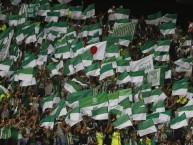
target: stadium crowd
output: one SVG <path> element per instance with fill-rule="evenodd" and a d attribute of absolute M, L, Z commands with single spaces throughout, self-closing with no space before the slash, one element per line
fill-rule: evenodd
<path fill-rule="evenodd" d="M 72 41 L 68 41 L 66 45 L 72 48 L 72 42 L 77 50 L 73 50 L 74 55 L 79 49 L 76 45 L 81 43 L 84 48 L 96 46 L 99 47 L 97 44 L 106 40 L 113 50 L 113 46 L 119 46 L 119 53 L 114 62 L 117 62 L 115 68 L 111 62 L 113 69 L 113 74 L 108 73 L 104 78 L 101 78 L 103 64 L 107 57 L 102 60 L 98 59 L 92 60 L 93 61 L 90 65 L 98 62 L 101 67 L 101 73 L 95 76 L 88 75 L 88 65 L 82 69 L 70 74 L 70 68 L 69 63 L 72 57 L 55 57 L 56 50 L 46 54 L 47 56 L 46 61 L 40 64 L 33 65 L 35 83 L 29 83 L 21 85 L 23 79 L 17 78 L 20 70 L 25 69 L 23 61 L 36 55 L 36 60 L 39 58 L 43 43 L 47 42 L 56 48 L 56 42 L 64 36 L 64 34 L 52 40 L 51 37 L 44 37 L 42 41 L 37 40 L 26 44 L 25 38 L 19 44 L 13 36 L 18 34 L 14 33 L 11 41 L 11 45 L 18 45 L 19 54 L 15 57 L 11 57 L 14 52 L 10 52 L 3 60 L 1 57 L 0 68 L 0 83 L 1 87 L 0 96 L 0 145 L 151 145 L 155 144 L 162 145 L 189 145 L 193 144 L 193 124 L 192 120 L 193 108 L 193 104 L 192 100 L 193 94 L 193 87 L 192 62 L 193 52 L 192 43 L 185 45 L 186 38 L 193 33 L 191 26 L 184 31 L 180 26 L 176 26 L 175 33 L 163 35 L 160 30 L 161 22 L 158 25 L 150 24 L 146 21 L 147 17 L 142 15 L 135 23 L 135 30 L 132 37 L 128 45 L 114 44 L 114 38 L 119 36 L 110 36 L 113 32 L 114 26 L 117 21 L 115 17 L 116 7 L 114 6 L 107 11 L 107 14 L 94 15 L 83 20 L 74 19 L 69 15 L 60 16 L 57 22 L 67 22 L 67 27 L 73 27 L 76 34 Z M 130 105 L 133 113 L 127 115 L 128 121 L 131 120 L 131 124 L 127 123 L 122 127 L 118 126 L 119 120 L 117 120 L 128 113 L 124 114 L 124 107 L 122 108 L 121 113 L 117 111 L 118 107 L 108 106 L 108 118 L 94 118 L 92 114 L 86 114 L 82 108 L 80 98 L 76 101 L 80 101 L 79 105 L 75 106 L 79 108 L 80 118 L 73 120 L 73 118 L 69 119 L 71 111 L 75 108 L 68 101 L 69 94 L 76 94 L 78 98 L 78 93 L 87 90 L 92 90 L 92 96 L 96 96 L 102 94 L 112 94 L 124 89 L 131 89 L 131 97 L 127 97 L 124 101 Z M 168 58 L 164 60 L 164 56 L 158 58 L 153 60 L 154 68 L 166 67 L 163 73 L 166 73 L 166 68 L 170 70 L 170 77 L 161 78 L 163 83 L 149 87 L 150 82 L 147 77 L 148 72 L 144 76 L 142 81 L 136 82 L 131 79 L 128 81 L 118 84 L 117 82 L 121 74 L 133 72 L 129 66 L 123 71 L 117 71 L 118 63 L 128 61 L 128 64 L 145 58 L 153 54 L 154 59 L 158 54 L 149 49 L 145 52 L 142 48 L 151 40 L 156 42 L 169 40 Z M 141 106 L 133 107 L 133 105 L 145 99 L 145 92 L 153 91 L 158 89 L 167 96 L 157 101 L 144 102 Z M 94 42 L 94 36 L 87 36 L 79 37 L 83 27 L 87 25 L 93 25 L 100 24 L 101 30 L 98 35 L 98 41 Z M 66 111 L 63 115 L 55 116 L 53 124 L 44 124 L 45 119 L 58 113 L 53 113 L 63 99 Z M 27 17 L 26 21 L 33 23 L 40 22 L 40 29 L 47 28 L 49 22 L 45 22 L 45 16 L 36 16 L 32 18 Z M 144 130 L 145 125 L 138 125 L 148 120 L 153 120 L 156 131 L 148 132 L 141 134 L 139 132 L 141 126 Z M 179 123 L 177 127 L 172 128 L 171 125 L 178 121 L 171 122 L 171 120 L 181 116 L 179 114 L 181 108 L 185 109 L 190 106 L 188 111 L 184 111 L 186 123 Z M 0 35 L 2 40 L 2 35 L 7 29 L 12 28 L 17 32 L 18 26 L 11 26 L 8 19 L 1 21 Z M 7 59 L 12 60 L 11 68 L 13 65 L 15 69 L 11 75 L 7 75 L 10 70 L 4 74 L 3 63 Z M 134 114 L 142 105 L 146 108 L 146 119 L 134 119 Z M 57 94 L 59 101 L 47 107 L 45 104 L 47 97 Z M 57 73 L 53 74 L 48 65 L 62 61 L 62 66 L 57 69 Z M 160 115 L 171 109 L 170 117 L 164 122 L 155 121 L 160 119 Z M 159 102 L 164 102 L 163 110 L 160 111 L 151 109 Z M 173 86 L 177 81 L 182 85 L 176 95 L 173 93 L 175 88 Z M 178 60 L 180 60 L 180 64 L 185 65 L 189 64 L 189 68 L 179 69 L 179 65 Z M 70 85 L 74 84 L 80 87 L 72 91 Z M 179 91 L 185 86 L 186 93 L 184 95 Z M 91 55 L 95 55 L 97 50 L 90 50 Z M 16 6 L 20 8 L 28 3 Z M 129 18 L 127 24 L 133 20 Z M 150 116 L 154 113 L 159 116 Z M 185 62 L 181 61 L 186 59 L 190 60 Z M 75 39 L 79 43 L 73 43 Z M 61 41 L 62 45 L 67 41 Z M 84 96 L 83 102 L 88 96 Z M 107 58 L 116 58 L 113 56 Z M 74 118 L 78 117 L 77 113 Z M 74 64 L 75 71 L 77 69 Z M 46 50 L 50 49 L 47 46 Z M 165 54 L 166 51 L 161 53 Z M 118 101 L 115 106 L 119 103 Z"/>

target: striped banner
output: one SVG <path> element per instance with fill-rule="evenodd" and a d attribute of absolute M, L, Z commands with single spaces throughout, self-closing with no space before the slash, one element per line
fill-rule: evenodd
<path fill-rule="evenodd" d="M 109 35 L 112 36 L 120 36 L 118 37 L 123 36 L 129 35 L 132 36 L 132 40 L 133 39 L 133 35 L 134 35 L 136 24 L 132 22 L 128 23 L 127 23 L 116 25 L 113 27 L 113 32 Z"/>

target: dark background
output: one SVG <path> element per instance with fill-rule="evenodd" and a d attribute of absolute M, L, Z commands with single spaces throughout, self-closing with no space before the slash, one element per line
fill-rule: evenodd
<path fill-rule="evenodd" d="M 139 18 L 142 15 L 146 16 L 145 17 L 150 14 L 153 14 L 159 11 L 161 11 L 164 13 L 162 14 L 171 13 L 176 13 L 178 14 L 178 18 L 177 25 L 181 25 L 183 29 L 187 28 L 188 24 L 188 21 L 193 21 L 193 0 L 181 0 L 183 3 L 176 2 L 176 0 L 83 0 L 84 2 L 84 6 L 85 8 L 88 4 L 95 3 L 96 9 L 96 14 L 99 14 L 100 11 L 104 13 L 106 13 L 110 7 L 114 5 L 115 6 L 117 7 L 121 5 L 125 8 L 129 8 L 131 11 L 131 15 L 137 17 L 135 18 Z M 75 0 L 70 3 L 73 5 L 80 5 L 82 4 L 82 0 Z"/>
<path fill-rule="evenodd" d="M 75 6 L 76 5 L 82 5 L 82 1 L 84 5 L 84 8 L 88 6 L 87 5 L 94 3 L 95 3 L 96 10 L 96 14 L 99 14 L 99 12 L 105 13 L 106 14 L 109 8 L 114 5 L 115 6 L 117 7 L 121 5 L 125 8 L 129 8 L 131 10 L 130 17 L 133 16 L 137 18 L 138 18 L 142 15 L 146 16 L 145 17 L 150 14 L 153 14 L 159 11 L 161 11 L 164 13 L 162 14 L 169 13 L 176 13 L 178 14 L 177 25 L 181 25 L 183 29 L 186 29 L 189 21 L 193 21 L 193 0 L 72 0 L 71 5 Z M 0 0 L 3 4 L 4 5 L 6 5 L 6 3 L 10 3 L 10 0 Z M 57 0 L 53 0 L 54 3 L 57 3 Z M 29 0 L 22 0 L 25 1 L 31 1 Z"/>

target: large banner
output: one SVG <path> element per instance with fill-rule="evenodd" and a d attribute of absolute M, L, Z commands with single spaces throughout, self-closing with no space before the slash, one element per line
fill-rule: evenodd
<path fill-rule="evenodd" d="M 136 24 L 131 22 L 129 23 L 125 23 L 118 25 L 114 26 L 113 29 L 113 33 L 110 34 L 110 36 L 120 36 L 118 37 L 123 36 L 129 35 L 132 36 L 132 39 L 135 31 Z"/>
<path fill-rule="evenodd" d="M 165 79 L 165 72 L 164 74 L 165 71 L 163 69 L 159 68 L 154 70 L 153 70 L 149 72 L 148 71 L 147 78 L 148 82 L 152 84 L 152 86 L 158 86 L 163 84 Z"/>
<path fill-rule="evenodd" d="M 145 70 L 145 73 L 149 73 L 147 72 L 154 70 L 153 60 L 153 56 L 151 55 L 148 56 L 137 61 L 131 61 L 130 65 L 131 71 L 135 72 L 136 71 Z"/>

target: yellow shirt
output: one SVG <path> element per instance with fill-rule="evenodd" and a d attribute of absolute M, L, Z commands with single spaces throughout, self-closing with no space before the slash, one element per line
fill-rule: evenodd
<path fill-rule="evenodd" d="M 115 131 L 112 136 L 112 141 L 111 145 L 121 145 L 121 142 L 120 133 Z"/>
<path fill-rule="evenodd" d="M 5 31 L 7 28 L 8 27 L 4 24 L 3 24 L 0 29 L 0 30 Z"/>
<path fill-rule="evenodd" d="M 96 133 L 96 137 L 98 145 L 103 145 L 103 139 L 104 137 L 102 133 L 98 132 Z"/>
<path fill-rule="evenodd" d="M 0 96 L 0 100 L 1 102 L 3 98 L 6 97 L 5 94 L 1 94 Z"/>

